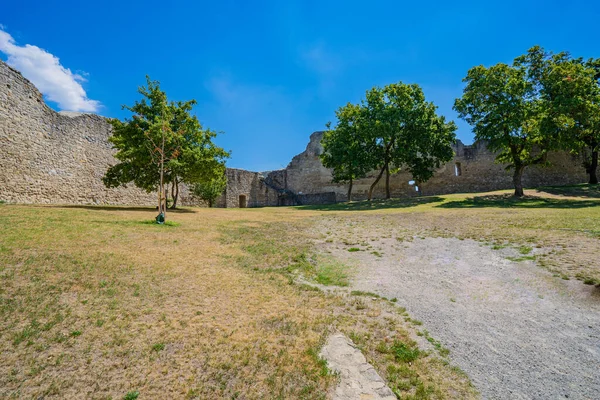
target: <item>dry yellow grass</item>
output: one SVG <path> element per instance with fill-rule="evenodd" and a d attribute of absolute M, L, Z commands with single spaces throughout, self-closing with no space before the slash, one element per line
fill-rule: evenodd
<path fill-rule="evenodd" d="M 336 239 L 346 244 L 368 239 L 362 227 L 369 225 L 370 236 L 374 234 L 379 238 L 393 236 L 400 240 L 410 240 L 414 237 L 425 236 L 441 236 L 473 239 L 487 243 L 493 247 L 511 246 L 523 250 L 523 258 L 535 259 L 537 264 L 548 269 L 562 279 L 577 278 L 589 284 L 600 284 L 600 263 L 597 256 L 600 246 L 600 188 L 596 187 L 591 196 L 571 195 L 571 191 L 579 194 L 586 185 L 572 187 L 556 188 L 546 191 L 527 190 L 525 198 L 518 200 L 513 198 L 508 190 L 482 194 L 461 194 L 375 202 L 372 206 L 365 203 L 343 204 L 320 208 L 322 218 L 332 218 L 347 225 L 347 230 L 335 233 Z M 536 256 L 528 255 L 527 248 L 536 248 Z M 560 196 L 557 192 L 567 193 Z"/>
<path fill-rule="evenodd" d="M 0 209 L 0 398 L 90 398 L 97 399 L 146 398 L 324 398 L 335 381 L 316 356 L 327 333 L 339 329 L 355 337 L 380 372 L 395 379 L 398 393 L 421 398 L 466 398 L 476 396 L 467 379 L 434 354 L 423 354 L 410 365 L 399 361 L 381 344 L 394 339 L 413 347 L 403 319 L 395 306 L 385 300 L 369 301 L 357 305 L 356 298 L 325 294 L 292 282 L 294 269 L 312 277 L 320 272 L 311 262 L 310 225 L 322 212 L 291 209 L 233 210 L 188 209 L 168 215 L 178 226 L 157 226 L 147 222 L 155 216 L 152 209 L 83 207 L 43 207 L 3 205 Z"/>

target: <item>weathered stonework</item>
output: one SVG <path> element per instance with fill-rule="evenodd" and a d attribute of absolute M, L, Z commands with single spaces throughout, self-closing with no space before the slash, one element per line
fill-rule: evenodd
<path fill-rule="evenodd" d="M 108 141 L 112 127 L 103 116 L 88 114 L 55 112 L 45 104 L 41 93 L 17 71 L 0 60 L 0 200 L 17 203 L 102 204 L 155 205 L 157 194 L 149 194 L 135 187 L 107 189 L 101 179 L 108 167 L 117 163 L 113 156 L 115 152 Z M 183 188 L 182 203 L 186 203 L 187 189 Z"/>
<path fill-rule="evenodd" d="M 93 204 L 150 205 L 156 204 L 156 193 L 149 194 L 134 187 L 107 189 L 100 180 L 108 167 L 117 163 L 109 139 L 111 127 L 106 119 L 97 115 L 55 112 L 45 104 L 41 93 L 17 71 L 0 60 L 0 200 L 18 203 Z M 224 193 L 216 202 L 217 207 L 253 207 L 304 204 L 324 204 L 347 200 L 347 185 L 331 183 L 331 170 L 326 169 L 320 161 L 322 132 L 315 132 L 311 136 L 306 150 L 294 157 L 286 169 L 262 173 L 227 168 L 228 185 Z M 480 142 L 467 147 L 459 141 L 454 147 L 455 159 L 440 168 L 431 180 L 421 186 L 422 193 L 429 195 L 462 192 L 476 192 L 512 188 L 511 174 L 503 166 L 494 162 L 495 154 L 487 150 L 485 144 Z M 559 185 L 585 182 L 587 177 L 580 158 L 564 153 L 552 153 L 549 157 L 552 167 L 527 167 L 523 179 L 524 186 Z M 418 195 L 410 184 L 410 174 L 401 171 L 390 178 L 392 197 L 401 197 Z M 355 181 L 353 187 L 353 199 L 365 199 L 376 172 L 372 172 L 367 178 Z M 188 189 L 182 184 L 179 205 L 205 205 L 190 195 Z M 375 197 L 382 198 L 386 194 L 383 178 L 374 191 Z"/>
<path fill-rule="evenodd" d="M 506 165 L 495 163 L 496 154 L 489 151 L 481 141 L 468 146 L 459 141 L 454 146 L 455 158 L 436 171 L 435 175 L 420 188 L 424 194 L 433 195 L 438 194 L 478 192 L 512 188 L 512 174 L 505 169 Z M 323 166 L 319 157 L 323 150 L 320 143 L 324 132 L 316 132 L 311 135 L 309 143 L 305 151 L 294 157 L 286 169 L 286 188 L 293 192 L 309 194 L 335 192 L 337 201 L 347 201 L 347 185 L 332 183 L 331 171 Z M 587 176 L 580 157 L 571 155 L 565 152 L 552 152 L 548 157 L 551 167 L 533 166 L 526 168 L 523 177 L 523 185 L 530 187 L 549 185 L 564 185 L 586 182 Z M 408 172 L 401 172 L 390 177 L 390 186 L 392 197 L 403 197 L 417 195 L 414 186 L 408 185 L 412 178 Z M 377 172 L 375 170 L 365 178 L 356 180 L 353 185 L 353 199 L 365 199 Z M 385 182 L 383 178 L 375 188 L 374 197 L 382 199 L 385 195 Z M 460 175 L 456 176 L 459 169 Z"/>
<path fill-rule="evenodd" d="M 226 172 L 228 184 L 224 193 L 215 204 L 219 207 L 225 207 L 229 208 L 242 207 L 251 207 L 274 206 L 279 205 L 279 192 L 266 184 L 262 174 L 245 170 L 228 168 Z"/>

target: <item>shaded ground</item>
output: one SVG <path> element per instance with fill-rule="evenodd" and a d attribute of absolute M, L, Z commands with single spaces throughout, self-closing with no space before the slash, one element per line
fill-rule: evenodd
<path fill-rule="evenodd" d="M 576 197 L 585 198 L 600 198 L 600 184 L 579 184 L 581 185 L 559 186 L 550 186 L 538 188 L 537 191 L 543 193 L 547 193 L 560 196 Z"/>
<path fill-rule="evenodd" d="M 353 236 L 360 251 L 348 251 L 351 245 L 332 240 L 335 231 L 340 233 L 349 220 L 324 219 L 320 231 L 332 233 L 321 245 L 334 256 L 356 265 L 356 272 L 351 284 L 352 289 L 373 292 L 388 298 L 396 298 L 398 304 L 406 307 L 410 315 L 422 321 L 421 333 L 450 350 L 450 358 L 469 375 L 484 398 L 545 399 L 551 398 L 594 399 L 600 391 L 600 289 L 577 282 L 558 279 L 529 261 L 510 261 L 528 258 L 516 249 L 506 248 L 496 250 L 477 242 L 452 238 L 428 238 L 409 240 L 401 235 L 401 242 L 393 231 L 390 238 L 382 238 L 364 226 L 360 233 Z"/>

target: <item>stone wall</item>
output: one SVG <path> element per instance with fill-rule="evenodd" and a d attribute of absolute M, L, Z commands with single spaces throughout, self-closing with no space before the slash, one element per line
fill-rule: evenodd
<path fill-rule="evenodd" d="M 299 194 L 297 197 L 297 203 L 301 205 L 318 205 L 333 204 L 337 202 L 337 194 L 334 192 L 324 192 L 326 193 Z"/>
<path fill-rule="evenodd" d="M 113 157 L 114 151 L 108 141 L 111 127 L 105 118 L 98 115 L 56 112 L 45 104 L 41 93 L 17 71 L 0 60 L 0 200 L 17 203 L 94 204 L 155 205 L 157 194 L 149 194 L 134 187 L 109 189 L 100 181 L 107 168 L 117 162 Z M 187 189 L 182 187 L 182 203 L 186 203 Z"/>
<path fill-rule="evenodd" d="M 420 188 L 424 194 L 432 195 L 465 192 L 478 192 L 512 188 L 512 173 L 506 170 L 506 165 L 495 163 L 496 154 L 489 151 L 481 141 L 468 146 L 459 141 L 454 146 L 455 158 L 438 169 L 433 177 Z M 286 188 L 295 193 L 311 194 L 335 192 L 338 201 L 347 201 L 347 185 L 332 183 L 331 171 L 323 166 L 319 157 L 323 150 L 320 142 L 324 132 L 315 132 L 310 137 L 310 141 L 305 151 L 294 157 L 286 169 Z M 580 157 L 564 152 L 549 153 L 550 167 L 533 166 L 526 168 L 522 181 L 527 188 L 547 185 L 562 185 L 586 182 L 587 176 Z M 391 176 L 390 183 L 392 197 L 414 196 L 418 194 L 413 186 L 409 185 L 411 174 L 402 171 Z M 373 171 L 364 179 L 356 180 L 353 185 L 353 199 L 365 199 L 371 184 L 375 178 L 377 171 Z M 385 197 L 385 182 L 383 178 L 375 188 L 374 197 L 379 198 Z M 456 168 L 460 169 L 460 176 L 456 175 Z"/>
<path fill-rule="evenodd" d="M 223 195 L 217 200 L 216 205 L 219 207 L 233 208 L 238 207 L 252 207 L 275 206 L 279 205 L 279 197 L 280 193 L 272 187 L 268 186 L 265 182 L 263 174 L 239 169 L 228 168 L 226 172 L 227 178 L 227 186 Z"/>
<path fill-rule="evenodd" d="M 157 194 L 149 194 L 134 187 L 107 189 L 100 180 L 107 168 L 116 163 L 114 152 L 108 140 L 112 128 L 106 119 L 97 115 L 55 112 L 46 105 L 40 92 L 18 72 L 0 60 L 0 200 L 18 203 L 115 204 L 132 205 L 155 205 Z M 315 132 L 310 137 L 306 150 L 293 158 L 286 169 L 262 173 L 227 168 L 228 185 L 224 193 L 216 202 L 217 207 L 253 207 L 300 204 L 323 204 L 347 200 L 347 185 L 331 183 L 331 170 L 324 168 L 320 161 L 322 132 Z M 481 141 L 468 147 L 459 142 L 454 146 L 455 158 L 440 168 L 431 180 L 421 186 L 422 193 L 431 195 L 461 192 L 477 192 L 512 188 L 511 175 L 503 166 L 494 162 L 495 156 Z M 552 166 L 548 168 L 534 166 L 526 169 L 523 180 L 525 186 L 560 185 L 585 182 L 587 177 L 580 158 L 564 153 L 554 153 L 549 156 Z M 408 184 L 412 177 L 404 171 L 390 177 L 392 197 L 416 196 L 415 187 Z M 353 199 L 364 199 L 377 172 L 373 172 L 366 178 L 355 181 L 353 187 Z M 191 196 L 184 184 L 180 192 L 180 205 L 203 205 Z M 382 178 L 373 195 L 380 198 L 385 196 L 385 184 Z"/>

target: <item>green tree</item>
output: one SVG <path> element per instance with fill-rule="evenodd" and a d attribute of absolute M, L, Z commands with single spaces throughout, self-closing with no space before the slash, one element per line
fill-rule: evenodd
<path fill-rule="evenodd" d="M 478 66 L 471 68 L 463 80 L 466 84 L 461 98 L 456 100 L 454 108 L 462 118 L 472 125 L 476 140 L 486 140 L 489 149 L 499 153 L 496 158 L 497 162 L 508 163 L 507 169 L 514 169 L 513 178 L 514 196 L 523 196 L 522 175 L 526 167 L 535 164 L 545 164 L 547 152 L 553 148 L 551 137 L 541 129 L 543 112 L 547 108 L 540 97 L 539 79 L 529 70 L 530 60 L 515 60 L 513 66 L 501 63 L 490 67 Z"/>
<path fill-rule="evenodd" d="M 206 182 L 194 184 L 191 188 L 193 193 L 201 199 L 207 202 L 209 207 L 213 207 L 216 200 L 224 191 L 227 185 L 227 179 L 225 175 L 222 175 L 218 177 Z"/>
<path fill-rule="evenodd" d="M 386 176 L 386 198 L 390 198 L 390 175 L 405 167 L 417 182 L 422 183 L 431 178 L 435 170 L 453 157 L 452 145 L 455 141 L 456 125 L 452 122 L 446 122 L 445 118 L 436 114 L 437 107 L 432 102 L 427 102 L 422 90 L 418 85 L 399 82 L 380 88 L 376 87 L 367 92 L 366 99 L 362 102 L 363 116 L 360 126 L 368 140 L 364 148 L 370 153 L 366 159 L 371 161 L 371 168 L 380 171 L 369 189 L 368 199 L 372 199 L 373 191 L 385 172 Z"/>
<path fill-rule="evenodd" d="M 159 82 L 150 80 L 147 76 L 147 87 L 142 86 L 138 90 L 142 96 L 141 100 L 135 102 L 133 106 L 122 106 L 132 112 L 134 117 L 123 121 L 112 119 L 113 131 L 109 140 L 117 151 L 115 157 L 120 163 L 109 167 L 102 181 L 108 187 L 124 186 L 131 183 L 149 192 L 157 191 L 159 212 L 166 212 L 166 185 L 170 183 L 174 197 L 173 207 L 177 206 L 178 185 L 183 182 L 190 185 L 209 181 L 225 173 L 224 161 L 230 154 L 212 142 L 217 133 L 203 128 L 196 116 L 191 115 L 191 110 L 197 101 L 176 102 L 168 101 L 166 94 L 160 88 Z"/>
<path fill-rule="evenodd" d="M 511 66 L 501 63 L 488 68 L 479 65 L 469 70 L 465 79 L 466 84 L 462 98 L 456 100 L 454 107 L 461 117 L 471 124 L 477 140 L 486 140 L 490 150 L 499 152 L 496 161 L 509 164 L 507 169 L 514 169 L 513 180 L 516 196 L 523 196 L 522 175 L 526 167 L 537 164 L 547 165 L 547 152 L 555 150 L 577 151 L 586 145 L 597 152 L 598 142 L 598 87 L 591 61 L 587 63 L 574 59 L 566 52 L 555 54 L 549 53 L 539 46 L 534 46 L 524 55 L 517 57 Z M 596 174 L 594 169 L 590 179 Z"/>
<path fill-rule="evenodd" d="M 581 59 L 573 59 L 569 53 L 563 52 L 556 54 L 546 52 L 539 46 L 534 46 L 524 55 L 517 58 L 515 62 L 517 66 L 526 68 L 528 78 L 536 90 L 536 95 L 540 104 L 540 128 L 549 139 L 550 143 L 557 144 L 560 149 L 577 153 L 589 151 L 589 157 L 584 164 L 590 176 L 590 183 L 597 183 L 596 171 L 598 162 L 598 146 L 600 139 L 600 91 L 598 79 L 600 78 L 600 60 L 589 59 L 586 63 Z"/>
<path fill-rule="evenodd" d="M 598 166 L 598 155 L 600 144 L 600 59 L 592 59 L 585 61 L 578 59 L 572 60 L 566 54 L 567 62 L 562 63 L 560 72 L 554 81 L 553 105 L 561 117 L 559 123 L 560 128 L 567 131 L 564 149 L 576 153 L 585 153 L 584 167 L 589 175 L 589 184 L 598 184 L 597 170 Z"/>
<path fill-rule="evenodd" d="M 366 144 L 363 136 L 364 132 L 359 129 L 361 114 L 360 106 L 348 103 L 347 105 L 339 108 L 336 112 L 336 116 L 338 121 L 335 127 L 331 129 L 331 123 L 326 124 L 328 129 L 321 140 L 324 150 L 320 157 L 324 166 L 332 169 L 332 180 L 336 183 L 348 183 L 347 200 L 351 201 L 353 182 L 356 179 L 365 177 L 370 168 L 370 164 L 368 159 L 369 153 L 365 148 Z"/>

